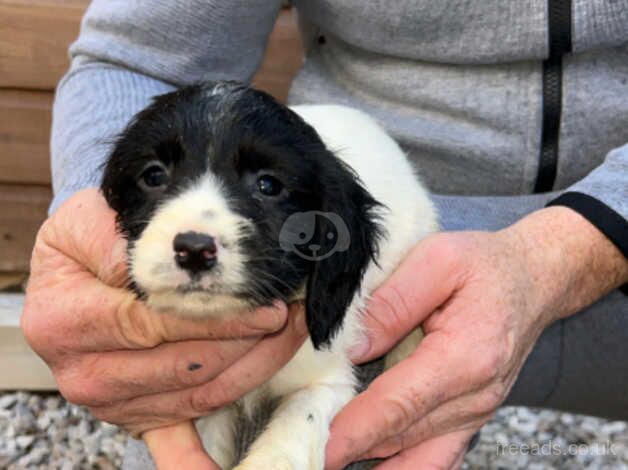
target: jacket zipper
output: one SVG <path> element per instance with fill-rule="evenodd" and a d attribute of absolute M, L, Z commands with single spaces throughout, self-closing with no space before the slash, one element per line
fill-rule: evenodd
<path fill-rule="evenodd" d="M 552 190 L 556 179 L 559 147 L 559 138 L 562 107 L 562 88 L 563 56 L 572 51 L 572 0 L 548 0 L 548 23 L 549 57 L 543 62 L 542 83 L 542 131 L 538 171 L 534 191 L 538 193 Z"/>

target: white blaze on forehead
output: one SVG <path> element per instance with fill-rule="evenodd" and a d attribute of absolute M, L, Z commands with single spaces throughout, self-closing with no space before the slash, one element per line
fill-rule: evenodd
<path fill-rule="evenodd" d="M 211 173 L 207 173 L 179 194 L 170 196 L 157 209 L 139 238 L 135 242 L 131 252 L 131 271 L 133 278 L 141 289 L 147 293 L 149 304 L 152 297 L 159 297 L 167 294 L 169 298 L 180 295 L 173 290 L 190 282 L 188 274 L 177 266 L 174 259 L 173 240 L 177 234 L 191 231 L 209 235 L 214 238 L 217 246 L 217 265 L 202 276 L 198 285 L 213 292 L 224 294 L 243 284 L 245 272 L 244 264 L 245 260 L 240 247 L 240 240 L 247 230 L 251 230 L 252 223 L 230 209 L 220 181 Z M 202 312 L 189 312 L 197 315 Z"/>

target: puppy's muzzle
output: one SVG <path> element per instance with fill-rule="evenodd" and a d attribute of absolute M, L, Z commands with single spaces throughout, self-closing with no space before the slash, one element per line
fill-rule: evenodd
<path fill-rule="evenodd" d="M 173 248 L 175 252 L 174 258 L 177 265 L 181 268 L 196 276 L 212 269 L 217 264 L 217 247 L 213 237 L 207 234 L 194 232 L 177 233 L 173 241 Z"/>

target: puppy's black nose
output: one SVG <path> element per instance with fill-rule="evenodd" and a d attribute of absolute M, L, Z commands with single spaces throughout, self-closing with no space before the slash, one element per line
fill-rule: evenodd
<path fill-rule="evenodd" d="M 175 261 L 178 266 L 194 274 L 209 270 L 216 264 L 216 257 L 217 249 L 214 239 L 210 235 L 194 232 L 177 233 L 173 241 L 173 248 L 175 252 Z"/>

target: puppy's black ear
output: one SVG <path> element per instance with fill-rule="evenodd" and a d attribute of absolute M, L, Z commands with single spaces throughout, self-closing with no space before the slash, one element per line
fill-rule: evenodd
<path fill-rule="evenodd" d="M 333 336 L 341 326 L 346 311 L 355 294 L 359 291 L 363 275 L 370 261 L 376 259 L 378 248 L 378 241 L 382 233 L 378 220 L 377 211 L 381 206 L 362 186 L 354 172 L 333 157 L 338 168 L 327 168 L 323 180 L 326 186 L 324 191 L 323 210 L 317 217 L 316 235 L 313 239 L 320 246 L 318 258 L 313 261 L 312 271 L 308 280 L 306 298 L 306 320 L 311 339 L 316 349 L 329 345 Z"/>

